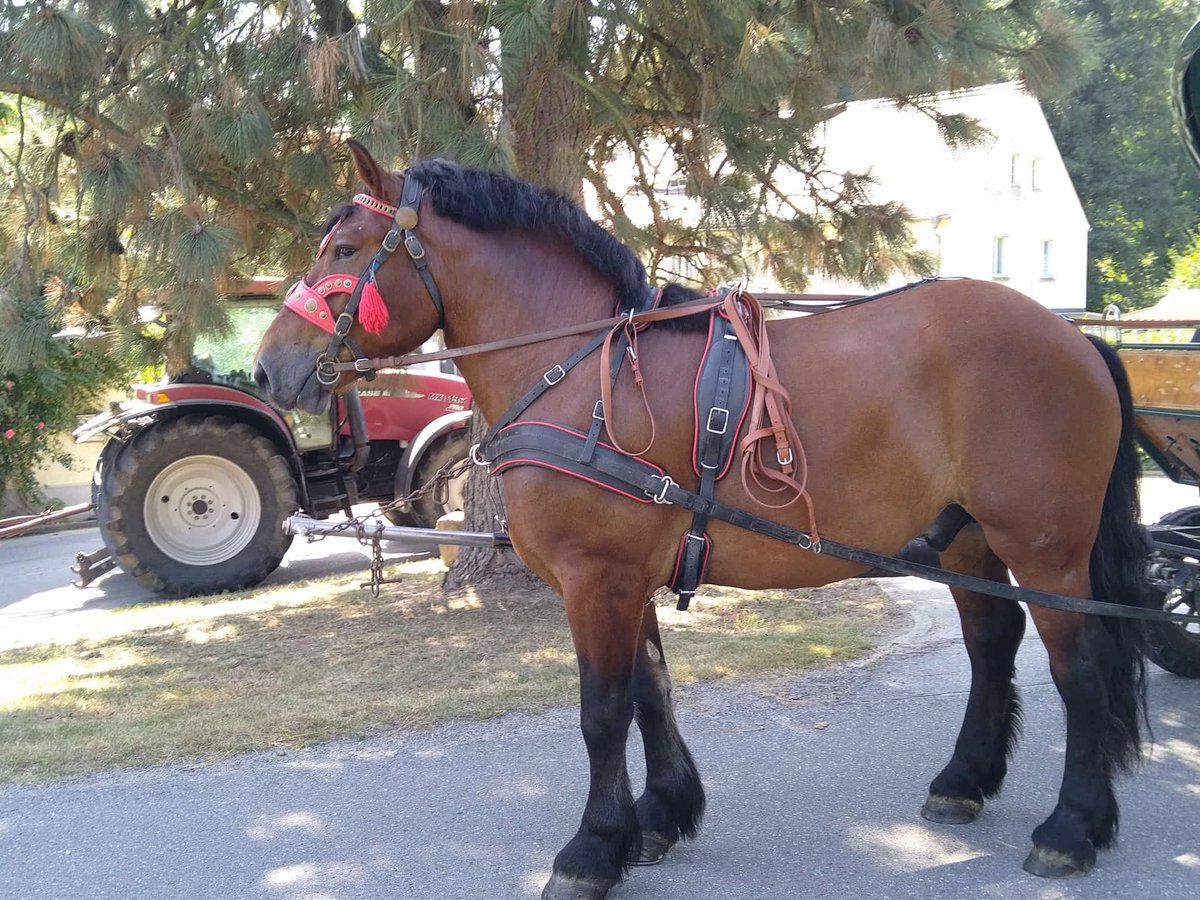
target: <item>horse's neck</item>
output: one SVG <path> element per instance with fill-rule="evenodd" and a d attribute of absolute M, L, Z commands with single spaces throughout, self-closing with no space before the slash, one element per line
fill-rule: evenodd
<path fill-rule="evenodd" d="M 573 255 L 555 247 L 535 246 L 519 241 L 515 246 L 502 246 L 504 252 L 488 254 L 487 267 L 474 260 L 476 270 L 460 282 L 465 285 L 484 285 L 483 290 L 459 290 L 455 309 L 447 311 L 447 345 L 457 347 L 508 337 L 534 335 L 561 327 L 604 318 L 613 315 L 613 288 Z M 484 417 L 493 421 L 546 371 L 561 362 L 590 337 L 582 334 L 464 358 L 458 364 Z"/>

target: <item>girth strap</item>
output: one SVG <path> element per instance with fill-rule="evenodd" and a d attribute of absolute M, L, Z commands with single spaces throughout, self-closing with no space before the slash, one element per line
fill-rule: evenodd
<path fill-rule="evenodd" d="M 581 465 L 576 458 L 583 434 L 558 426 L 522 422 L 507 431 L 508 439 L 496 442 L 490 464 L 494 473 L 514 465 L 534 464 L 579 477 L 642 502 L 672 504 L 797 547 L 861 565 L 864 569 L 877 568 L 995 597 L 1071 612 L 1131 619 L 1147 619 L 1195 624 L 1200 617 L 1045 592 L 949 571 L 825 539 L 814 540 L 811 534 L 755 515 L 682 488 L 662 470 L 644 460 L 630 458 L 601 443 L 589 465 Z"/>

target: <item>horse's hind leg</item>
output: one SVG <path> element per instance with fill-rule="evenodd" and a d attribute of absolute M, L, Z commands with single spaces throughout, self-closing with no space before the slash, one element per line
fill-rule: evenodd
<path fill-rule="evenodd" d="M 1095 864 L 1096 851 L 1112 844 L 1118 827 L 1118 805 L 1113 789 L 1114 776 L 1137 761 L 1140 754 L 1139 694 L 1140 677 L 1139 659 L 1131 652 L 1137 641 L 1131 623 L 1034 607 L 1032 615 L 1049 655 L 1051 674 L 1065 706 L 1067 733 L 1064 772 L 1057 805 L 1050 817 L 1033 831 L 1033 848 L 1024 864 L 1026 871 L 1043 876 L 1061 876 L 1085 873 Z M 1053 591 L 1056 585 L 1038 586 Z"/>
<path fill-rule="evenodd" d="M 641 584 L 611 568 L 590 567 L 587 563 L 564 566 L 571 574 L 560 581 L 579 666 L 581 711 L 580 721 L 590 765 L 590 786 L 580 826 L 576 834 L 556 856 L 552 876 L 542 892 L 542 900 L 602 900 L 624 874 L 628 865 L 640 856 L 641 837 L 626 765 L 626 741 L 634 713 L 632 681 L 642 622 L 645 591 Z"/>
<path fill-rule="evenodd" d="M 636 802 L 636 813 L 642 832 L 642 851 L 638 862 L 643 865 L 659 862 L 670 847 L 680 839 L 694 836 L 704 812 L 705 796 L 695 763 L 678 730 L 671 699 L 671 681 L 663 651 L 654 602 L 648 601 L 645 606 L 634 674 L 633 686 L 636 716 L 644 744 L 647 774 L 645 790 Z"/>
<path fill-rule="evenodd" d="M 1013 681 L 1015 656 L 1024 633 L 1026 615 L 1015 602 L 953 588 L 972 674 L 968 702 L 952 758 L 932 782 L 921 815 L 928 820 L 952 825 L 973 821 L 982 809 L 984 800 L 998 793 L 1007 771 L 1008 758 L 1020 733 L 1021 709 L 1018 691 Z M 963 532 L 947 552 L 941 554 L 941 564 L 949 570 L 999 581 L 1007 581 L 1007 569 L 988 547 L 978 527 Z"/>

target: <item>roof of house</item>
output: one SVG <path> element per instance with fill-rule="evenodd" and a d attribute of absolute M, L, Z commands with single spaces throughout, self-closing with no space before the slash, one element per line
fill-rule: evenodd
<path fill-rule="evenodd" d="M 1170 291 L 1154 306 L 1132 312 L 1121 317 L 1124 320 L 1130 319 L 1139 320 L 1191 320 L 1200 321 L 1200 289 L 1178 288 Z"/>

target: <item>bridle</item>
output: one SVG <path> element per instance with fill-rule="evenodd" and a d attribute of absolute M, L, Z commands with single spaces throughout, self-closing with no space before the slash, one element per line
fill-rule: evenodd
<path fill-rule="evenodd" d="M 382 302 L 376 283 L 376 273 L 402 243 L 420 276 L 438 316 L 438 329 L 444 325 L 444 305 L 440 291 L 428 266 L 426 252 L 415 233 L 423 189 L 416 175 L 407 170 L 403 175 L 403 187 L 399 205 L 393 206 L 366 193 L 357 194 L 353 199 L 354 204 L 391 220 L 391 226 L 374 257 L 361 277 L 339 274 L 329 275 L 310 287 L 301 277 L 289 290 L 283 305 L 330 335 L 330 343 L 316 360 L 316 377 L 321 384 L 331 386 L 341 376 L 335 363 L 344 345 L 354 357 L 354 370 L 369 380 L 374 378 L 377 367 L 348 336 L 357 315 L 362 318 L 359 308 L 366 290 L 369 298 Z M 341 313 L 335 318 L 326 298 L 346 292 L 350 297 Z M 317 256 L 321 256 L 336 230 L 335 225 L 321 242 Z"/>

